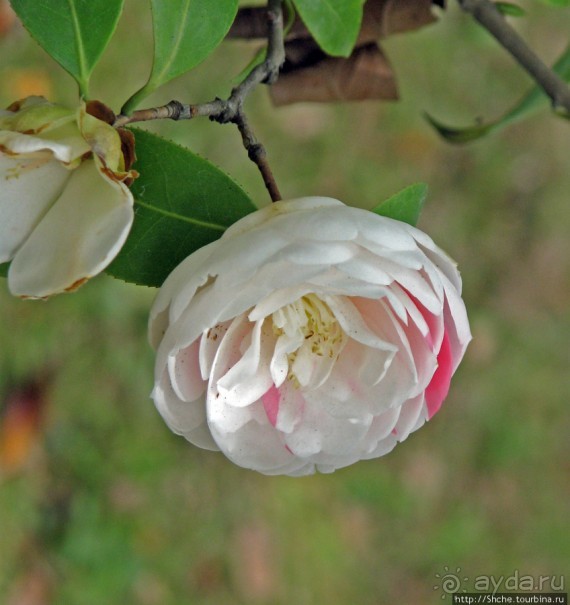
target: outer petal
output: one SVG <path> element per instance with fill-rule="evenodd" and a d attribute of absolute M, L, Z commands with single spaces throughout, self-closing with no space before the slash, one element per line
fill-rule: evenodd
<path fill-rule="evenodd" d="M 73 172 L 62 194 L 17 253 L 10 267 L 8 278 L 10 291 L 15 295 L 40 298 L 64 291 L 72 291 L 88 279 L 102 271 L 118 253 L 127 237 L 133 220 L 133 199 L 128 187 L 106 176 L 97 158 L 93 161 L 86 161 Z"/>
<path fill-rule="evenodd" d="M 196 445 L 205 449 L 215 450 L 219 449 L 207 429 L 205 403 L 203 398 L 193 402 L 187 402 L 181 401 L 173 390 L 166 371 L 164 375 L 157 381 L 152 394 L 156 407 L 170 429 L 175 433 L 183 436 Z"/>
<path fill-rule="evenodd" d="M 28 237 L 40 220 L 59 196 L 71 173 L 54 160 L 20 159 L 11 157 L 0 153 L 0 262 L 5 262 L 11 260 L 18 249 Z"/>

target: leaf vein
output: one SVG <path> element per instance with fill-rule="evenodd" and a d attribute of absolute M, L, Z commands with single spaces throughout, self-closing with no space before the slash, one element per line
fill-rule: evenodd
<path fill-rule="evenodd" d="M 198 226 L 221 231 L 225 231 L 227 227 L 216 223 L 208 222 L 186 216 L 148 204 L 137 199 L 135 203 L 147 209 L 158 213 L 170 218 L 183 221 Z"/>

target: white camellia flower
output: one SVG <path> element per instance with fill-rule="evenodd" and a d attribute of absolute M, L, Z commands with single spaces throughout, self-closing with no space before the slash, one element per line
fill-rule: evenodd
<path fill-rule="evenodd" d="M 331 472 L 360 460 L 383 456 L 438 411 L 471 336 L 461 292 L 461 280 L 453 262 L 424 232 L 401 222 L 351 207 L 331 198 L 311 197 L 275 203 L 238 221 L 218 240 L 198 250 L 179 265 L 165 281 L 154 304 L 149 325 L 151 343 L 158 348 L 153 396 L 156 406 L 171 429 L 199 447 L 221 451 L 236 464 L 268 474 L 306 475 L 316 471 Z"/>
<path fill-rule="evenodd" d="M 119 133 L 112 126 L 88 113 L 84 103 L 76 111 L 50 103 L 42 97 L 28 97 L 0 114 L 0 263 L 11 261 L 8 276 L 8 287 L 15 296 L 42 298 L 60 292 L 73 290 L 105 268 L 120 250 L 129 232 L 133 219 L 133 196 L 124 181 L 136 175 L 127 171 Z"/>

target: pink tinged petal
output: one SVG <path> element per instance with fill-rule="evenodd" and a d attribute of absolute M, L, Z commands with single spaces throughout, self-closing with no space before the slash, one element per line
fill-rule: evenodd
<path fill-rule="evenodd" d="M 402 321 L 407 327 L 409 318 L 413 321 L 424 337 L 433 342 L 433 337 L 430 332 L 430 328 L 427 321 L 427 317 L 434 317 L 418 300 L 418 299 L 395 283 L 394 283 L 392 287 L 394 293 L 398 298 L 403 307 L 405 308 L 406 316 Z"/>
<path fill-rule="evenodd" d="M 193 401 L 197 399 L 204 393 L 207 383 L 202 377 L 200 370 L 199 356 L 198 356 L 200 344 L 198 339 L 191 345 L 180 351 L 168 359 L 168 370 L 172 387 L 178 397 L 183 401 Z"/>
<path fill-rule="evenodd" d="M 354 304 L 358 307 L 367 323 L 380 337 L 396 345 L 398 350 L 386 372 L 379 381 L 375 381 L 375 392 L 376 396 L 372 410 L 374 414 L 379 414 L 390 408 L 400 406 L 402 402 L 419 393 L 423 390 L 424 386 L 419 384 L 419 379 L 415 361 L 405 329 L 394 316 L 389 305 L 382 301 L 372 301 L 364 299 L 354 299 Z"/>
<path fill-rule="evenodd" d="M 449 391 L 450 383 L 453 372 L 453 361 L 451 353 L 451 348 L 448 336 L 445 333 L 443 339 L 437 358 L 438 366 L 425 392 L 425 398 L 427 406 L 428 415 L 428 419 L 432 418 L 440 408 L 442 403 L 447 396 Z"/>
<path fill-rule="evenodd" d="M 362 316 L 375 332 L 388 342 L 396 343 L 396 348 L 402 356 L 398 361 L 409 366 L 412 371 L 412 380 L 405 388 L 405 381 L 401 383 L 401 390 L 400 400 L 423 392 L 432 377 L 436 367 L 436 356 L 427 343 L 425 338 L 414 322 L 398 326 L 390 311 L 390 308 L 381 300 L 380 304 L 385 310 L 387 315 L 383 315 L 374 309 L 374 301 L 358 298 L 352 302 L 362 311 Z M 394 378 L 389 371 L 385 379 Z M 401 370 L 406 366 L 399 366 Z M 392 363 L 395 367 L 399 365 Z M 390 383 L 386 382 L 384 387 Z"/>
<path fill-rule="evenodd" d="M 291 381 L 286 381 L 279 389 L 279 404 L 275 427 L 283 433 L 291 433 L 298 425 L 302 419 L 305 406 L 305 399 L 301 390 L 291 383 Z"/>
<path fill-rule="evenodd" d="M 277 418 L 279 410 L 280 395 L 279 391 L 276 387 L 272 385 L 270 389 L 263 395 L 262 400 L 264 408 L 270 423 L 275 427 L 277 422 Z"/>
<path fill-rule="evenodd" d="M 73 172 L 62 194 L 16 254 L 9 270 L 8 278 L 9 288 L 13 294 L 40 298 L 64 291 L 72 291 L 88 279 L 102 271 L 118 253 L 126 239 L 133 221 L 133 197 L 126 186 L 113 180 L 100 171 L 96 161 L 86 161 Z"/>
<path fill-rule="evenodd" d="M 424 395 L 423 393 L 405 402 L 402 406 L 399 418 L 392 432 L 399 442 L 404 441 L 412 431 L 416 428 L 421 417 L 424 406 Z"/>
<path fill-rule="evenodd" d="M 437 367 L 437 359 L 436 354 L 431 348 L 425 338 L 415 324 L 410 322 L 408 326 L 403 326 L 403 330 L 406 335 L 413 358 L 415 367 L 417 374 L 417 383 L 416 388 L 412 394 L 415 395 L 423 392 L 431 380 Z"/>
<path fill-rule="evenodd" d="M 167 371 L 165 371 L 160 379 L 156 382 L 152 396 L 157 409 L 171 430 L 175 433 L 183 436 L 200 447 L 213 450 L 219 449 L 212 438 L 208 439 L 203 430 L 207 427 L 204 397 L 192 403 L 181 401 L 172 388 Z M 197 442 L 192 438 L 197 436 Z"/>
<path fill-rule="evenodd" d="M 61 193 L 71 173 L 58 163 L 54 161 L 44 160 L 28 160 L 11 158 L 0 153 L 0 262 L 5 262 L 11 260 L 45 214 Z"/>
<path fill-rule="evenodd" d="M 453 373 L 456 370 L 472 337 L 466 310 L 465 305 L 459 293 L 447 279 L 443 277 L 443 281 L 446 297 L 446 303 L 444 309 L 444 316 L 445 330 L 449 338 L 453 363 Z"/>

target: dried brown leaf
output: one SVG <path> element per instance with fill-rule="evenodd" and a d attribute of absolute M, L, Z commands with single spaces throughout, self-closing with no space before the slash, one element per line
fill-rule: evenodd
<path fill-rule="evenodd" d="M 355 101 L 375 99 L 394 100 L 398 98 L 396 81 L 391 67 L 387 59 L 376 44 L 366 44 L 355 49 L 349 58 L 334 58 L 323 55 L 319 60 L 312 62 L 305 57 L 305 62 L 301 61 L 284 72 L 271 88 L 271 96 L 275 105 L 280 106 L 303 101 L 314 102 Z"/>
<path fill-rule="evenodd" d="M 431 9 L 434 4 L 442 6 L 443 0 L 368 0 L 364 6 L 361 30 L 355 46 L 359 46 L 393 34 L 416 30 L 437 20 Z M 255 39 L 264 39 L 267 35 L 266 7 L 244 7 L 239 10 L 235 20 L 228 34 L 228 38 Z M 287 42 L 302 39 L 311 39 L 310 34 L 298 16 L 286 37 Z"/>

